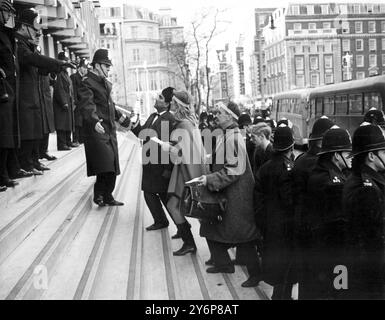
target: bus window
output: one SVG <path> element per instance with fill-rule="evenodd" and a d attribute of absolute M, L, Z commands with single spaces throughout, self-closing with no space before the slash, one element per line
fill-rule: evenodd
<path fill-rule="evenodd" d="M 316 115 L 319 116 L 317 115 L 322 115 L 323 113 L 322 114 L 323 110 L 322 108 L 323 102 L 323 98 L 317 98 L 316 101 Z"/>
<path fill-rule="evenodd" d="M 348 104 L 347 95 L 339 95 L 341 96 L 336 96 L 335 105 L 336 112 L 334 113 L 337 115 L 346 115 L 348 107 L 347 109 Z"/>
<path fill-rule="evenodd" d="M 327 116 L 332 115 L 334 115 L 334 97 L 325 97 L 324 100 L 324 110 L 323 114 Z"/>
<path fill-rule="evenodd" d="M 374 92 L 372 93 L 365 93 L 364 96 L 364 113 L 366 113 L 369 109 L 374 107 L 375 108 L 379 110 L 382 110 L 383 106 L 379 93 L 374 93 Z"/>
<path fill-rule="evenodd" d="M 290 113 L 297 113 L 296 111 L 296 107 L 297 99 L 291 99 L 291 104 Z"/>
<path fill-rule="evenodd" d="M 313 98 L 315 99 L 311 99 L 310 103 L 309 118 L 312 117 L 314 117 L 315 113 L 315 103 L 316 105 L 315 100 L 317 99 Z"/>
<path fill-rule="evenodd" d="M 362 101 L 362 94 L 350 94 L 349 97 L 349 114 L 362 114 L 363 110 Z"/>

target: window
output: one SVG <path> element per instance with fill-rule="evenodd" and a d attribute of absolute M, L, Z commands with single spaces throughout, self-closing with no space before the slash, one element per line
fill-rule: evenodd
<path fill-rule="evenodd" d="M 355 4 L 353 7 L 353 13 L 360 13 L 360 5 L 359 4 Z"/>
<path fill-rule="evenodd" d="M 332 42 L 330 41 L 325 41 L 324 44 L 325 48 L 325 52 L 332 52 Z"/>
<path fill-rule="evenodd" d="M 385 51 L 385 38 L 383 38 L 382 41 L 382 50 Z"/>
<path fill-rule="evenodd" d="M 361 39 L 356 39 L 356 50 L 359 51 L 363 51 L 363 40 Z"/>
<path fill-rule="evenodd" d="M 375 21 L 369 21 L 368 24 L 368 32 L 371 33 L 375 33 L 376 31 L 376 26 Z"/>
<path fill-rule="evenodd" d="M 138 36 L 138 27 L 136 26 L 131 26 L 131 35 L 133 39 L 136 39 Z"/>
<path fill-rule="evenodd" d="M 342 42 L 343 51 L 346 52 L 346 51 L 350 51 L 350 39 L 344 39 Z"/>
<path fill-rule="evenodd" d="M 381 32 L 384 33 L 385 33 L 385 21 L 381 21 Z"/>
<path fill-rule="evenodd" d="M 301 53 L 302 51 L 302 46 L 301 42 L 296 42 L 295 45 L 295 53 Z"/>
<path fill-rule="evenodd" d="M 307 14 L 309 15 L 313 15 L 314 13 L 314 9 L 313 5 L 307 5 Z"/>
<path fill-rule="evenodd" d="M 300 23 L 294 23 L 293 27 L 294 29 L 294 31 L 300 31 L 302 28 L 302 24 Z"/>
<path fill-rule="evenodd" d="M 325 84 L 330 84 L 334 82 L 333 78 L 333 74 L 332 73 L 329 73 L 325 74 Z"/>
<path fill-rule="evenodd" d="M 325 55 L 324 58 L 324 65 L 325 69 L 332 69 L 333 67 L 333 56 L 331 55 Z"/>
<path fill-rule="evenodd" d="M 319 77 L 318 73 L 312 73 L 310 79 L 311 82 L 311 86 L 315 87 L 319 85 Z"/>
<path fill-rule="evenodd" d="M 295 66 L 296 70 L 303 70 L 304 68 L 304 60 L 303 56 L 298 57 L 297 55 L 295 58 Z"/>
<path fill-rule="evenodd" d="M 364 67 L 364 56 L 362 55 L 357 55 L 356 58 L 356 67 Z"/>
<path fill-rule="evenodd" d="M 369 50 L 372 51 L 376 51 L 377 48 L 376 43 L 376 39 L 369 39 Z"/>
<path fill-rule="evenodd" d="M 382 66 L 385 66 L 385 54 L 382 54 Z"/>
<path fill-rule="evenodd" d="M 149 39 L 153 39 L 154 37 L 154 28 L 151 26 L 150 25 L 147 29 L 148 37 Z"/>
<path fill-rule="evenodd" d="M 316 23 L 309 23 L 308 29 L 311 30 L 316 30 Z"/>
<path fill-rule="evenodd" d="M 362 30 L 362 22 L 355 22 L 355 33 L 360 33 L 364 32 Z"/>
<path fill-rule="evenodd" d="M 299 6 L 295 5 L 293 6 L 292 7 L 292 14 L 295 15 L 299 15 L 300 9 L 299 11 Z"/>
<path fill-rule="evenodd" d="M 133 49 L 133 60 L 134 62 L 138 62 L 140 61 L 139 50 L 140 49 L 137 48 Z"/>
<path fill-rule="evenodd" d="M 310 70 L 317 70 L 319 69 L 318 62 L 318 56 L 310 56 Z"/>
<path fill-rule="evenodd" d="M 324 109 L 323 114 L 328 116 L 329 115 L 333 115 L 334 113 L 334 97 L 325 97 L 324 100 Z"/>
<path fill-rule="evenodd" d="M 303 15 L 307 15 L 307 7 L 305 6 L 300 6 L 300 14 Z"/>
<path fill-rule="evenodd" d="M 150 90 L 154 91 L 157 90 L 157 83 L 156 76 L 156 72 L 149 72 L 150 86 Z"/>
<path fill-rule="evenodd" d="M 329 22 L 324 22 L 323 25 L 323 29 L 329 30 L 331 27 L 331 23 Z"/>
<path fill-rule="evenodd" d="M 296 86 L 299 87 L 303 87 L 305 86 L 305 82 L 304 75 L 297 74 L 296 77 Z"/>
<path fill-rule="evenodd" d="M 373 54 L 370 54 L 369 57 L 369 67 L 376 66 L 377 64 L 377 55 Z"/>
<path fill-rule="evenodd" d="M 156 62 L 156 55 L 155 50 L 156 49 L 152 48 L 150 49 L 149 50 L 149 63 L 151 64 L 155 64 Z"/>
<path fill-rule="evenodd" d="M 385 13 L 385 4 L 381 4 L 380 7 L 380 13 Z"/>
<path fill-rule="evenodd" d="M 379 94 L 374 92 L 372 93 L 364 93 L 364 112 L 370 111 L 368 110 L 373 107 L 379 110 L 382 110 L 383 105 L 382 104 L 381 98 Z"/>
<path fill-rule="evenodd" d="M 336 114 L 344 115 L 347 114 L 347 108 L 348 104 L 347 97 L 346 95 L 339 95 L 341 96 L 336 96 L 335 100 L 335 104 Z"/>
<path fill-rule="evenodd" d="M 321 5 L 321 13 L 324 15 L 329 14 L 329 6 L 327 5 Z"/>
<path fill-rule="evenodd" d="M 362 94 L 350 94 L 349 97 L 349 114 L 362 114 L 362 107 L 363 109 L 362 102 Z"/>
<path fill-rule="evenodd" d="M 323 98 L 316 98 L 316 109 L 315 114 L 320 116 L 321 115 L 323 114 Z"/>
<path fill-rule="evenodd" d="M 360 71 L 362 72 L 357 72 L 356 75 L 356 79 L 358 80 L 366 78 L 365 77 L 365 72 Z"/>

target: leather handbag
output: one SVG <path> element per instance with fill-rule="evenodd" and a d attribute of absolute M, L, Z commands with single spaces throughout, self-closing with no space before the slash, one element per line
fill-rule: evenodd
<path fill-rule="evenodd" d="M 199 182 L 190 182 L 185 184 L 180 205 L 180 210 L 183 215 L 187 217 L 195 218 L 207 223 L 215 224 L 221 222 L 225 213 L 226 209 L 227 200 L 222 192 L 214 192 L 210 191 L 207 187 L 199 184 Z"/>

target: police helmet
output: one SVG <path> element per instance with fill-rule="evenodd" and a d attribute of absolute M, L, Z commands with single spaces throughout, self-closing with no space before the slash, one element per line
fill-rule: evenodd
<path fill-rule="evenodd" d="M 277 151 L 285 151 L 292 147 L 294 144 L 294 140 L 291 129 L 287 126 L 283 124 L 280 125 L 282 126 L 277 127 L 274 134 L 273 148 Z"/>
<path fill-rule="evenodd" d="M 347 130 L 341 128 L 335 125 L 326 131 L 323 137 L 321 151 L 317 154 L 319 155 L 327 153 L 340 152 L 345 152 L 343 151 L 350 152 L 352 149 L 352 144 L 350 135 Z"/>
<path fill-rule="evenodd" d="M 372 151 L 381 150 L 385 149 L 385 138 L 383 133 L 379 126 L 370 124 L 358 127 L 355 131 L 353 135 L 352 148 L 352 156 L 355 156 L 359 154 Z"/>
<path fill-rule="evenodd" d="M 322 116 L 322 117 L 316 120 L 313 125 L 312 131 L 310 135 L 308 140 L 310 141 L 313 140 L 319 140 L 323 138 L 323 136 L 327 130 L 331 128 L 334 124 L 328 117 L 324 116 Z"/>

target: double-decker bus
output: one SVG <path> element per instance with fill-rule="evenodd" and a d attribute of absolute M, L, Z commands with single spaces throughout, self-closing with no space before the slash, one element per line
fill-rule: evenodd
<path fill-rule="evenodd" d="M 294 133 L 296 144 L 303 144 L 307 142 L 307 138 L 313 125 L 314 121 L 324 115 L 328 117 L 339 126 L 346 129 L 352 134 L 355 129 L 362 123 L 364 114 L 371 108 L 375 108 L 379 110 L 383 110 L 385 102 L 385 75 L 366 78 L 361 80 L 356 80 L 306 89 L 298 90 L 294 90 L 278 94 L 273 97 L 273 115 L 278 120 L 284 117 L 293 122 Z"/>

